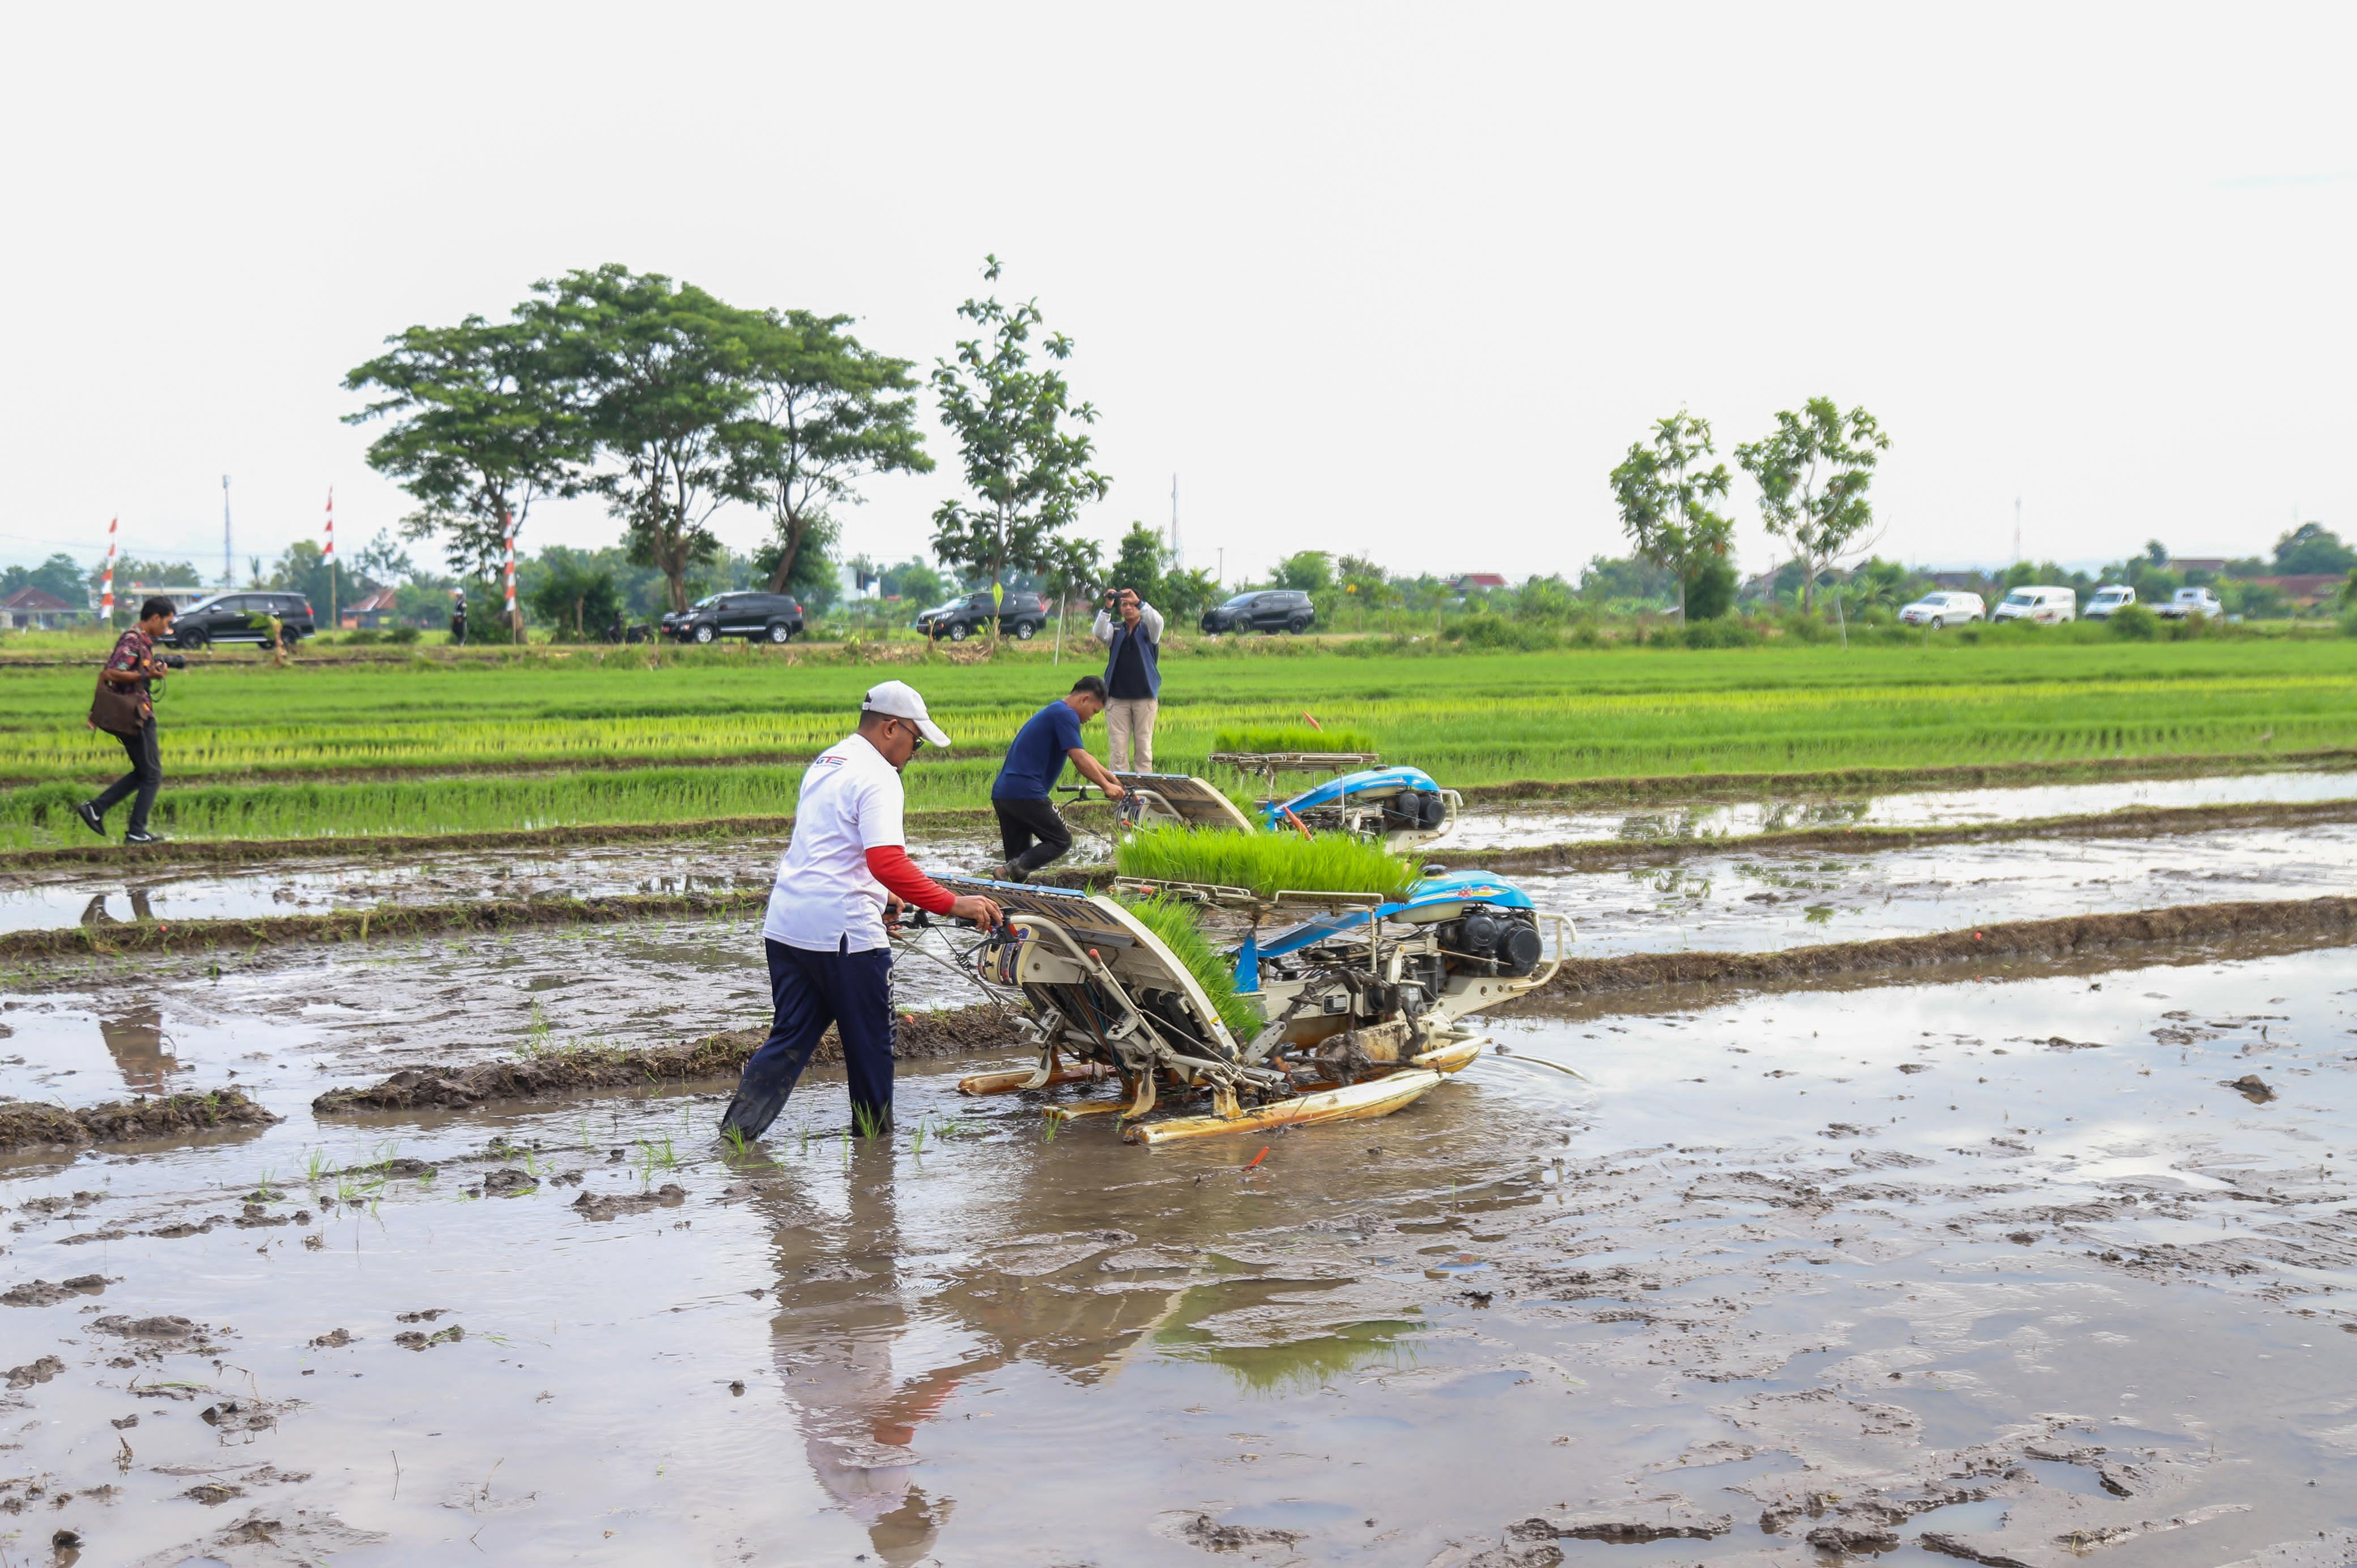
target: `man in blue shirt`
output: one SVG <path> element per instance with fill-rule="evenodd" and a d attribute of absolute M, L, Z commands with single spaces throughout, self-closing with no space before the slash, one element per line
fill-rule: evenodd
<path fill-rule="evenodd" d="M 1072 838 L 1050 798 L 1068 759 L 1112 801 L 1122 799 L 1124 788 L 1082 745 L 1082 725 L 1104 709 L 1107 689 L 1100 676 L 1082 676 L 1070 693 L 1036 712 L 1019 730 L 992 786 L 992 803 L 1001 829 L 1005 863 L 1001 875 L 1017 883 L 1067 853 Z"/>

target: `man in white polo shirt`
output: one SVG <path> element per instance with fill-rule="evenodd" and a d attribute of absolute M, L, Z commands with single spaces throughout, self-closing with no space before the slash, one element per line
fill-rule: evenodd
<path fill-rule="evenodd" d="M 894 1030 L 888 927 L 896 925 L 902 903 L 992 928 L 1002 918 L 997 904 L 979 897 L 952 897 L 915 866 L 904 851 L 902 768 L 923 745 L 949 746 L 949 737 L 931 722 L 921 696 L 904 682 L 891 680 L 867 692 L 856 732 L 816 758 L 802 779 L 791 843 L 779 866 L 762 929 L 773 998 L 773 1028 L 748 1063 L 720 1129 L 757 1139 L 773 1123 L 829 1023 L 836 1026 L 846 1062 L 855 1124 L 864 1134 L 887 1135 L 891 1126 Z"/>

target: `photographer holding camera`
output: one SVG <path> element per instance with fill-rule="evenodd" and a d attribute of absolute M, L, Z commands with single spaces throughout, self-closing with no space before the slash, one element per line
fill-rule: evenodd
<path fill-rule="evenodd" d="M 163 778 L 153 704 L 153 688 L 168 669 L 186 668 L 183 657 L 156 654 L 155 642 L 168 635 L 177 609 L 169 598 L 153 596 L 144 602 L 137 625 L 122 635 L 102 671 L 88 721 L 91 728 L 104 729 L 121 741 L 130 758 L 131 771 L 75 811 L 92 832 L 104 837 L 103 815 L 114 805 L 135 793 L 124 843 L 135 845 L 159 842 L 147 830 L 148 818 Z"/>
<path fill-rule="evenodd" d="M 1108 647 L 1108 661 L 1104 676 L 1111 768 L 1114 772 L 1152 772 L 1152 735 L 1159 698 L 1158 646 L 1165 624 L 1162 615 L 1146 603 L 1134 588 L 1107 588 L 1092 626 L 1092 634 Z"/>

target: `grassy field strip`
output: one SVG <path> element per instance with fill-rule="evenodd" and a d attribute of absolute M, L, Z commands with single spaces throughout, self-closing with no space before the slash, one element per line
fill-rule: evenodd
<path fill-rule="evenodd" d="M 2173 680 L 2121 681 L 2094 686 L 2051 681 L 1961 690 L 1895 685 L 1722 693 L 1335 699 L 1323 704 L 1322 721 L 1365 733 L 1388 757 L 1415 761 L 1456 787 L 1512 779 L 1812 767 L 1904 765 L 1903 748 L 2006 757 L 2324 746 L 2357 740 L 2357 674 L 2217 678 L 2190 690 Z M 608 768 L 741 757 L 773 766 L 805 759 L 842 736 L 844 714 L 797 713 L 512 718 L 455 714 L 426 721 L 358 714 L 346 723 L 246 725 L 210 719 L 199 703 L 164 707 L 168 766 L 177 776 L 497 768 L 500 763 Z M 101 778 L 120 768 L 119 747 L 76 717 L 69 726 L 0 730 L 0 778 L 28 780 Z M 1160 762 L 1199 768 L 1222 728 L 1282 724 L 1298 712 L 1273 703 L 1225 704 L 1174 699 L 1164 705 L 1156 737 Z M 936 710 L 959 744 L 925 765 L 968 767 L 996 760 L 1031 705 Z"/>

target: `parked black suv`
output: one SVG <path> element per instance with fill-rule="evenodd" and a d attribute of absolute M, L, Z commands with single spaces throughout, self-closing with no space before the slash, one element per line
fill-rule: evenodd
<path fill-rule="evenodd" d="M 802 607 L 788 596 L 754 591 L 737 591 L 709 596 L 683 611 L 665 614 L 660 626 L 663 634 L 680 641 L 708 644 L 725 636 L 784 644 L 805 630 Z"/>
<path fill-rule="evenodd" d="M 290 647 L 302 639 L 316 636 L 317 629 L 313 607 L 300 593 L 252 591 L 217 595 L 194 604 L 176 618 L 169 643 L 176 648 L 195 651 L 214 643 L 253 643 L 267 647 L 271 640 L 270 618 L 274 615 L 280 621 L 285 644 Z"/>
<path fill-rule="evenodd" d="M 986 588 L 920 613 L 914 623 L 916 628 L 933 638 L 962 641 L 988 626 L 994 614 L 993 596 Z M 1035 592 L 1006 590 L 996 612 L 1001 632 L 1018 640 L 1029 640 L 1047 626 L 1049 613 L 1042 596 Z"/>
<path fill-rule="evenodd" d="M 1265 590 L 1240 594 L 1205 611 L 1200 620 L 1200 629 L 1207 634 L 1256 630 L 1274 632 L 1281 630 L 1297 634 L 1308 630 L 1314 622 L 1314 607 L 1307 593 L 1294 590 Z"/>

